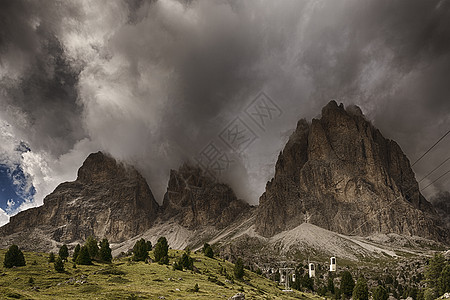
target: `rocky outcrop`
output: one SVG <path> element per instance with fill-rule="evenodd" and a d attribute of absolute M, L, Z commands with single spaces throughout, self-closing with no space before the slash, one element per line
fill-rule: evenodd
<path fill-rule="evenodd" d="M 26 231 L 32 228 L 41 228 L 50 235 L 53 240 L 67 243 L 79 240 L 85 240 L 89 235 L 108 238 L 110 242 L 119 242 L 130 238 L 150 228 L 158 214 L 158 206 L 146 181 L 133 167 L 127 166 L 100 152 L 90 154 L 79 170 L 77 179 L 73 182 L 62 183 L 52 193 L 45 197 L 43 206 L 24 211 L 11 218 L 9 223 L 0 228 L 0 234 L 4 236 Z"/>
<path fill-rule="evenodd" d="M 440 240 L 447 240 L 446 232 L 440 228 L 436 213 L 431 205 L 421 194 L 409 161 L 397 143 L 387 139 L 365 119 L 358 107 L 354 106 L 344 109 L 343 105 L 338 105 L 334 100 L 322 109 L 321 119 L 313 119 L 311 124 L 304 120 L 299 121 L 296 129 L 278 158 L 276 165 L 274 178 L 266 184 L 266 190 L 261 197 L 257 215 L 256 227 L 258 232 L 265 236 L 271 236 L 281 231 L 291 229 L 304 222 L 312 223 L 326 229 L 340 233 L 366 235 L 374 233 L 395 233 L 420 236 Z"/>
<path fill-rule="evenodd" d="M 251 207 L 246 203 L 238 199 L 232 189 L 227 185 L 222 183 L 218 183 L 208 176 L 199 168 L 190 166 L 185 164 L 178 171 L 171 170 L 167 191 L 164 197 L 162 209 L 163 209 L 162 218 L 166 220 L 172 219 L 181 225 L 191 229 L 195 229 L 201 226 L 213 226 L 219 229 L 223 228 L 230 224 L 240 216 L 250 211 Z"/>

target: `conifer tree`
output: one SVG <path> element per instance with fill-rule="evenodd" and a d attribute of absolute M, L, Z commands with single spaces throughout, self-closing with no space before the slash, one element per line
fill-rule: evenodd
<path fill-rule="evenodd" d="M 11 245 L 5 254 L 4 261 L 4 267 L 6 268 L 10 268 L 14 266 L 18 267 L 21 266 L 25 266 L 26 264 L 24 256 L 22 252 L 17 245 Z"/>
<path fill-rule="evenodd" d="M 373 300 L 387 300 L 389 298 L 388 294 L 386 290 L 383 286 L 377 286 L 377 287 L 373 292 L 373 296 L 372 294 Z"/>
<path fill-rule="evenodd" d="M 348 297 L 351 297 L 352 295 L 355 284 L 355 283 L 350 272 L 348 271 L 344 271 L 341 278 L 341 283 L 340 287 L 341 293 Z"/>
<path fill-rule="evenodd" d="M 101 241 L 100 245 L 100 249 L 99 252 L 100 260 L 106 262 L 110 262 L 112 261 L 112 257 L 111 250 L 108 240 L 105 238 Z"/>
<path fill-rule="evenodd" d="M 235 264 L 234 269 L 234 274 L 236 279 L 242 279 L 244 275 L 244 266 L 242 261 L 239 257 Z"/>
<path fill-rule="evenodd" d="M 59 256 L 54 263 L 54 267 L 56 271 L 61 273 L 65 271 L 64 267 L 64 263 L 61 257 Z"/>
<path fill-rule="evenodd" d="M 135 261 L 145 261 L 148 257 L 147 245 L 146 241 L 142 238 L 136 242 L 133 248 L 133 255 L 132 259 Z"/>
<path fill-rule="evenodd" d="M 97 241 L 93 236 L 89 236 L 87 240 L 86 241 L 85 246 L 87 247 L 91 259 L 97 259 L 99 250 Z"/>
<path fill-rule="evenodd" d="M 77 244 L 74 250 L 73 256 L 72 260 L 75 261 L 76 261 L 78 255 L 81 247 L 80 244 Z"/>
<path fill-rule="evenodd" d="M 50 252 L 49 255 L 48 261 L 51 262 L 55 262 L 55 256 L 53 252 Z"/>
<path fill-rule="evenodd" d="M 59 256 L 63 261 L 67 261 L 67 259 L 69 255 L 68 249 L 66 245 L 64 244 L 59 250 Z"/>
<path fill-rule="evenodd" d="M 156 262 L 160 262 L 164 263 L 167 261 L 168 261 L 168 248 L 169 248 L 167 240 L 165 237 L 160 237 L 158 240 L 157 244 L 155 246 L 154 252 L 155 260 Z"/>
<path fill-rule="evenodd" d="M 352 295 L 354 300 L 368 300 L 368 289 L 367 282 L 364 278 L 360 277 L 357 281 L 357 282 L 353 290 L 353 291 Z"/>
<path fill-rule="evenodd" d="M 82 247 L 81 247 L 78 255 L 76 261 L 77 264 L 82 265 L 91 265 L 92 263 L 91 257 L 90 256 L 89 251 L 86 245 Z"/>
<path fill-rule="evenodd" d="M 151 241 L 146 241 L 147 249 L 147 251 L 152 251 L 152 245 Z"/>

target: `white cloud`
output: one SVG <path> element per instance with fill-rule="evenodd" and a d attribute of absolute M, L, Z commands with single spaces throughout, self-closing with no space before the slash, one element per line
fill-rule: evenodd
<path fill-rule="evenodd" d="M 0 226 L 2 226 L 7 223 L 8 223 L 10 218 L 8 214 L 2 209 L 0 207 Z"/>

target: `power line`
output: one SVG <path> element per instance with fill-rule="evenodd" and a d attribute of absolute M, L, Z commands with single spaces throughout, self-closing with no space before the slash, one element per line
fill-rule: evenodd
<path fill-rule="evenodd" d="M 427 154 L 442 140 L 450 133 L 450 130 L 448 131 L 434 144 L 421 156 L 411 165 L 411 167 L 415 165 L 417 163 Z"/>
<path fill-rule="evenodd" d="M 398 196 L 385 207 L 380 210 L 377 211 L 370 217 L 359 226 L 352 231 L 349 235 L 353 234 L 369 222 L 369 220 L 373 218 L 375 215 L 380 213 L 390 208 L 395 202 L 403 197 L 406 197 L 406 194 L 417 186 L 413 185 L 408 189 L 404 192 L 400 191 L 400 195 Z M 418 162 L 428 153 L 442 140 L 450 133 L 450 129 L 434 144 L 420 157 L 410 166 L 412 167 Z M 421 181 L 423 180 L 442 165 L 448 160 L 450 159 L 450 157 L 449 157 L 437 167 L 434 169 L 428 174 L 423 178 L 422 177 Z M 447 174 L 450 173 L 450 170 L 449 170 L 424 188 L 419 191 L 422 191 L 429 186 Z M 380 197 L 375 197 L 378 198 Z"/>
<path fill-rule="evenodd" d="M 426 175 L 420 180 L 417 182 L 419 183 L 421 182 L 435 171 L 445 163 L 449 160 L 450 160 L 450 157 L 449 157 L 446 159 L 440 164 Z"/>
<path fill-rule="evenodd" d="M 420 190 L 421 191 L 422 191 L 433 184 L 434 183 L 449 173 L 450 173 L 450 170 L 449 170 L 443 174 L 429 184 L 425 187 Z"/>

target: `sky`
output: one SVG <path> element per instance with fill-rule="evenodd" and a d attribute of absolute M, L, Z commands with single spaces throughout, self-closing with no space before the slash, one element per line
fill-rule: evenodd
<path fill-rule="evenodd" d="M 0 8 L 0 224 L 19 211 L 41 205 L 44 199 L 59 183 L 76 179 L 77 170 L 89 153 L 101 150 L 120 160 L 134 165 L 145 177 L 160 203 L 165 191 L 170 169 L 176 169 L 184 162 L 199 164 L 212 174 L 231 185 L 238 196 L 252 204 L 257 204 L 267 182 L 272 176 L 276 159 L 299 119 L 319 117 L 322 107 L 332 99 L 347 105 L 356 104 L 385 137 L 396 140 L 412 162 L 450 129 L 450 1 L 393 0 L 286 0 L 282 1 L 262 0 L 235 1 L 155 0 L 108 1 L 104 0 L 48 1 L 1 0 Z M 418 180 L 449 156 L 450 140 L 448 136 L 413 168 Z M 422 192 L 429 200 L 436 192 L 449 190 L 450 176 L 445 176 Z M 450 169 L 449 162 L 419 184 L 424 187 Z"/>

